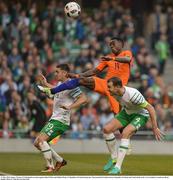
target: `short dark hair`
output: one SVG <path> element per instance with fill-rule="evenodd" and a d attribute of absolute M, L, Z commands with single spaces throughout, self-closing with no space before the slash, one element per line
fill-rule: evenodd
<path fill-rule="evenodd" d="M 70 68 L 69 65 L 64 63 L 65 64 L 59 64 L 55 67 L 57 68 L 61 68 L 59 69 L 63 70 L 67 72 L 70 72 Z"/>
<path fill-rule="evenodd" d="M 121 42 L 122 43 L 122 47 L 124 47 L 124 43 L 125 43 L 123 39 L 119 37 L 112 37 L 111 40 L 112 41 L 116 40 Z"/>
<path fill-rule="evenodd" d="M 111 77 L 113 78 L 108 79 L 108 82 L 112 82 L 114 86 L 117 86 L 122 87 L 122 80 L 120 78 L 116 77 Z"/>

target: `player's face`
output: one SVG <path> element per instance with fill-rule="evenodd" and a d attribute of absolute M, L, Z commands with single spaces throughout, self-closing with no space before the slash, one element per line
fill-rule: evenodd
<path fill-rule="evenodd" d="M 120 52 L 122 48 L 122 43 L 120 41 L 116 40 L 111 40 L 113 41 L 110 41 L 109 45 L 111 49 L 114 54 L 118 54 Z"/>
<path fill-rule="evenodd" d="M 114 86 L 112 82 L 108 82 L 107 87 L 108 85 L 108 91 L 109 91 L 111 96 L 118 95 L 119 95 L 120 89 L 120 87 L 118 87 Z"/>
<path fill-rule="evenodd" d="M 63 70 L 59 68 L 56 68 L 55 73 L 55 74 L 57 81 L 63 81 L 66 77 L 67 73 Z"/>

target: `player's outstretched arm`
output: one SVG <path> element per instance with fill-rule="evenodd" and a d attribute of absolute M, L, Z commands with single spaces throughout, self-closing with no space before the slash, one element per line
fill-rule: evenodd
<path fill-rule="evenodd" d="M 96 75 L 101 72 L 96 68 L 95 69 L 89 70 L 83 73 L 79 74 L 79 77 L 88 77 Z"/>
<path fill-rule="evenodd" d="M 97 75 L 107 67 L 107 64 L 105 60 L 104 62 L 104 58 L 101 57 L 101 61 L 102 60 L 98 65 L 96 68 L 89 70 L 83 73 L 77 74 L 72 73 L 68 73 L 68 75 L 70 78 L 74 78 L 87 77 L 93 76 Z"/>
<path fill-rule="evenodd" d="M 121 57 L 116 57 L 115 60 L 116 61 L 123 63 L 130 63 L 131 59 L 132 58 L 127 56 L 123 56 Z"/>
<path fill-rule="evenodd" d="M 63 106 L 61 107 L 67 110 L 70 110 L 75 109 L 79 107 L 84 104 L 88 103 L 88 101 L 86 95 L 83 93 L 79 95 L 76 101 L 69 106 Z"/>
<path fill-rule="evenodd" d="M 102 61 L 113 61 L 111 60 L 117 61 L 123 63 L 130 63 L 132 57 L 131 56 L 127 56 L 117 57 L 113 58 L 108 56 L 103 56 L 101 57 Z"/>
<path fill-rule="evenodd" d="M 72 73 L 68 73 L 68 77 L 71 78 L 77 78 L 84 77 L 88 77 L 96 75 L 100 72 L 99 70 L 95 68 L 96 69 L 89 70 L 83 73 L 78 74 Z"/>
<path fill-rule="evenodd" d="M 151 104 L 148 103 L 146 107 L 144 108 L 147 109 L 150 115 L 151 120 L 152 124 L 153 132 L 155 136 L 156 140 L 163 140 L 164 138 L 164 133 L 162 132 L 161 131 L 158 127 L 156 118 L 156 114 L 154 108 Z"/>

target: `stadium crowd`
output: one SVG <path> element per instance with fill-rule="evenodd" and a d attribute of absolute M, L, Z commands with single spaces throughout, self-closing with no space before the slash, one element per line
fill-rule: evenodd
<path fill-rule="evenodd" d="M 137 15 L 133 15 L 129 8 L 116 0 L 108 1 L 101 1 L 98 8 L 82 10 L 81 17 L 77 20 L 66 19 L 63 11 L 64 5 L 63 1 L 58 1 L 52 0 L 45 5 L 47 6 L 40 8 L 36 1 L 26 6 L 17 1 L 10 1 L 6 5 L 5 1 L 0 1 L 0 130 L 1 128 L 0 137 L 21 137 L 20 132 L 24 132 L 33 138 L 50 116 L 52 111 L 52 100 L 40 93 L 36 87 L 36 76 L 39 72 L 43 72 L 50 83 L 56 84 L 52 72 L 57 63 L 69 63 L 72 72 L 80 73 L 92 68 L 98 64 L 101 56 L 110 52 L 108 44 L 111 37 L 118 36 L 124 39 L 126 43 L 126 47 L 132 50 L 134 57 L 134 63 L 131 69 L 131 78 L 129 84 L 138 88 L 150 103 L 154 105 L 157 113 L 159 126 L 163 131 L 173 131 L 173 95 L 171 84 L 165 84 L 163 78 L 166 62 L 173 54 L 173 25 L 170 23 L 173 18 L 173 7 L 169 6 L 163 6 L 155 3 L 154 10 L 146 15 L 141 15 L 142 20 L 138 20 Z M 113 116 L 106 98 L 96 93 L 84 89 L 88 95 L 89 100 L 88 104 L 73 112 L 71 122 L 72 138 L 80 138 L 80 132 L 87 130 L 92 130 L 101 131 L 103 125 L 110 120 Z M 150 121 L 143 130 L 147 130 L 151 128 Z M 147 21 L 147 26 L 143 23 Z"/>

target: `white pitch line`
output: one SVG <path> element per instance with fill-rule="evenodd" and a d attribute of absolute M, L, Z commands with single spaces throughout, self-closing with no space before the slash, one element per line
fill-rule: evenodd
<path fill-rule="evenodd" d="M 0 175 L 7 176 L 12 176 L 14 175 L 3 172 L 0 171 Z"/>

